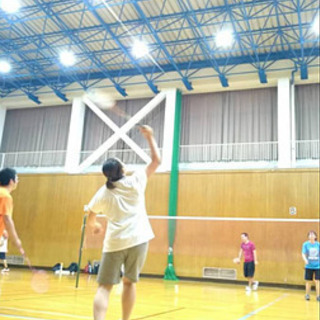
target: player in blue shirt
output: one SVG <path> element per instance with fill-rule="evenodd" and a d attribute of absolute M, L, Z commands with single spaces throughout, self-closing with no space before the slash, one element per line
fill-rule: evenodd
<path fill-rule="evenodd" d="M 317 300 L 320 301 L 320 290 L 319 286 L 320 274 L 320 244 L 317 240 L 317 233 L 314 231 L 309 231 L 308 236 L 308 241 L 304 242 L 302 249 L 302 257 L 305 263 L 305 272 L 306 288 L 306 292 L 305 299 L 310 301 L 310 294 L 312 282 L 314 280 L 316 287 Z"/>

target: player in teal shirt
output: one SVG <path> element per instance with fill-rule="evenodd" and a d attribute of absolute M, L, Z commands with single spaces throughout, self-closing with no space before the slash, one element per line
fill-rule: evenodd
<path fill-rule="evenodd" d="M 317 233 L 314 231 L 309 231 L 308 236 L 308 241 L 304 242 L 302 249 L 302 257 L 305 263 L 305 272 L 306 288 L 306 292 L 305 299 L 310 301 L 310 294 L 312 282 L 314 280 L 316 287 L 317 300 L 320 302 L 320 289 L 319 285 L 320 275 L 320 244 L 317 240 Z"/>

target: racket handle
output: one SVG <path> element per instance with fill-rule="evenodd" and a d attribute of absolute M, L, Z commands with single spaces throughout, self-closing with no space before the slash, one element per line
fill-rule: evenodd
<path fill-rule="evenodd" d="M 30 260 L 26 255 L 25 258 L 24 257 L 26 263 L 31 270 L 32 268 L 32 266 Z"/>

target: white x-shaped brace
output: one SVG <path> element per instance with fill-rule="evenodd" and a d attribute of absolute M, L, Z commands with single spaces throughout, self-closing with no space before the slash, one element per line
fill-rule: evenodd
<path fill-rule="evenodd" d="M 83 98 L 83 102 L 106 124 L 114 131 L 113 135 L 109 138 L 78 166 L 77 171 L 80 172 L 82 171 L 93 163 L 100 157 L 115 143 L 121 138 L 129 146 L 147 163 L 151 161 L 150 157 L 126 134 L 127 132 L 156 107 L 166 98 L 166 93 L 162 92 L 156 96 L 133 116 L 120 128 L 103 112 L 89 99 L 85 97 Z"/>

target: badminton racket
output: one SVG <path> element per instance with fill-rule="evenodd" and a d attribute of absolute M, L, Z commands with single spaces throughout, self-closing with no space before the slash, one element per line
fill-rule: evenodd
<path fill-rule="evenodd" d="M 119 108 L 117 104 L 115 104 L 112 109 L 109 110 L 111 111 L 128 121 L 129 119 L 130 121 L 131 116 L 121 109 Z M 144 125 L 140 123 L 136 123 L 135 126 L 136 126 L 140 127 Z"/>
<path fill-rule="evenodd" d="M 25 261 L 32 273 L 31 282 L 30 284 L 33 291 L 37 293 L 42 294 L 47 292 L 49 288 L 49 281 L 47 272 L 43 270 L 38 270 L 33 267 L 29 258 L 25 256 Z"/>
<path fill-rule="evenodd" d="M 116 102 L 108 93 L 101 91 L 97 89 L 91 89 L 86 92 L 82 97 L 88 99 L 92 102 L 98 107 L 103 110 L 107 110 L 114 113 L 128 121 L 132 116 L 128 114 L 120 108 L 119 107 Z M 143 125 L 139 123 L 135 124 L 135 125 L 139 127 Z"/>

